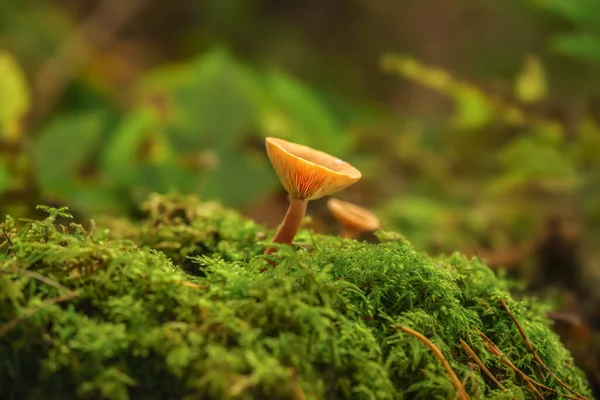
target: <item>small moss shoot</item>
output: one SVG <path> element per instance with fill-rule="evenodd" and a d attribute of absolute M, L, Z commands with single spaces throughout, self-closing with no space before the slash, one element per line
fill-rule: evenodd
<path fill-rule="evenodd" d="M 276 256 L 278 267 L 263 271 L 267 231 L 230 210 L 189 197 L 153 195 L 143 206 L 146 217 L 137 223 L 118 219 L 98 220 L 88 231 L 76 224 L 58 225 L 56 220 L 70 218 L 66 209 L 43 208 L 49 216 L 42 221 L 6 219 L 0 226 L 0 398 L 5 399 L 387 399 L 453 399 L 461 392 L 436 354 L 406 328 L 423 336 L 438 350 L 459 379 L 467 397 L 485 399 L 591 398 L 588 384 L 544 316 L 545 306 L 532 299 L 513 299 L 508 284 L 479 261 L 456 254 L 435 259 L 417 251 L 398 234 L 380 233 L 380 245 L 300 231 L 293 246 L 281 246 Z M 541 377 L 539 359 L 551 373 Z"/>

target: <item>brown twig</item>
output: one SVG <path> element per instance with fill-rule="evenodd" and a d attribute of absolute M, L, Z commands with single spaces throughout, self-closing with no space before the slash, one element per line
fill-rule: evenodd
<path fill-rule="evenodd" d="M 25 320 L 33 315 L 39 311 L 49 306 L 62 302 L 70 300 L 79 296 L 79 293 L 75 292 L 72 292 L 69 294 L 55 297 L 45 301 L 38 305 L 27 310 L 21 315 L 15 317 L 9 321 L 4 325 L 0 329 L 0 338 L 15 328 L 21 322 Z"/>
<path fill-rule="evenodd" d="M 173 280 L 172 282 L 176 284 L 192 288 L 199 289 L 206 289 L 209 287 L 206 285 L 204 285 L 196 283 L 180 280 Z M 151 287 L 152 286 L 162 283 L 163 282 L 154 282 L 150 281 L 149 283 Z M 149 279 L 149 277 L 145 275 L 144 275 L 140 277 L 146 281 L 150 280 Z"/>
<path fill-rule="evenodd" d="M 469 397 L 464 387 L 454 371 L 441 351 L 429 340 L 425 336 L 418 332 L 407 327 L 401 326 L 397 326 L 397 328 L 403 331 L 412 335 L 418 339 L 426 345 L 434 354 L 441 362 L 444 367 L 449 375 L 453 385 L 459 394 L 461 399 L 465 400 L 469 400 Z"/>
<path fill-rule="evenodd" d="M 566 394 L 562 394 L 562 397 L 569 399 L 578 400 L 582 399 L 579 397 L 571 396 Z"/>
<path fill-rule="evenodd" d="M 528 349 L 532 354 L 539 365 L 544 369 L 562 386 L 567 390 L 576 396 L 581 399 L 588 400 L 586 397 L 578 393 L 571 388 L 565 383 L 556 376 L 545 364 L 538 355 L 533 346 L 526 335 L 518 321 L 514 315 L 510 310 L 508 306 L 504 300 L 500 298 L 502 304 L 515 323 L 520 333 L 523 338 Z"/>
<path fill-rule="evenodd" d="M 538 374 L 542 380 L 546 381 L 546 377 L 540 367 L 541 364 L 545 368 L 546 368 L 544 364 L 538 356 L 536 352 L 524 331 L 514 315 L 510 310 L 504 299 L 500 298 L 500 300 L 503 306 L 515 323 L 520 334 L 524 340 L 527 349 L 534 357 L 538 362 L 540 365 L 535 365 L 538 372 Z"/>
<path fill-rule="evenodd" d="M 530 382 L 535 385 L 548 391 L 552 392 L 556 392 L 557 391 L 553 389 L 534 380 L 530 378 L 529 377 Z"/>
<path fill-rule="evenodd" d="M 208 286 L 190 282 L 184 281 L 173 281 L 177 284 L 191 288 L 204 289 L 208 288 Z"/>
<path fill-rule="evenodd" d="M 459 338 L 460 343 L 463 348 L 481 369 L 503 392 L 506 392 L 507 390 L 494 376 L 488 368 L 484 365 L 482 361 L 466 342 Z"/>
<path fill-rule="evenodd" d="M 535 388 L 532 383 L 533 379 L 529 377 L 522 371 L 511 362 L 497 346 L 497 345 L 482 332 L 476 328 L 475 329 L 484 341 L 489 351 L 493 354 L 501 358 L 502 362 L 510 368 L 515 372 L 520 375 L 523 380 L 528 387 L 537 398 L 544 400 L 544 396 Z"/>
<path fill-rule="evenodd" d="M 291 372 L 291 389 L 294 396 L 296 400 L 306 400 L 306 396 L 304 392 L 299 384 L 298 380 L 297 373 L 293 368 L 290 372 Z"/>
<path fill-rule="evenodd" d="M 544 396 L 537 390 L 533 384 L 534 380 L 529 377 L 522 371 L 517 367 L 505 356 L 503 356 L 502 361 L 514 371 L 518 373 L 529 388 L 539 399 L 544 400 Z"/>

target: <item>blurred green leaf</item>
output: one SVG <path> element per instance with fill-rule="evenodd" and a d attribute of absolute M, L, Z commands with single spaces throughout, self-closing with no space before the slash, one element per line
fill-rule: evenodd
<path fill-rule="evenodd" d="M 460 129 L 475 129 L 480 128 L 487 124 L 494 116 L 493 110 L 484 94 L 477 88 L 463 85 L 456 89 L 452 92 L 452 96 L 455 101 L 455 109 L 452 121 L 455 128 Z"/>
<path fill-rule="evenodd" d="M 128 203 L 124 201 L 119 192 L 115 191 L 104 185 L 99 185 L 95 182 L 80 182 L 71 180 L 71 185 L 65 186 L 61 194 L 70 207 L 93 214 L 106 213 L 117 213 L 125 211 Z"/>
<path fill-rule="evenodd" d="M 221 50 L 215 50 L 199 58 L 188 67 L 182 66 L 155 71 L 145 77 L 140 86 L 143 95 L 157 111 L 157 131 L 165 137 L 173 158 L 170 162 L 144 166 L 140 181 L 158 191 L 174 189 L 185 191 L 198 190 L 198 182 L 202 182 L 200 191 L 204 197 L 216 199 L 230 206 L 241 206 L 257 199 L 277 182 L 263 153 L 260 158 L 252 154 L 252 148 L 247 146 L 253 136 L 258 136 L 256 130 L 258 121 L 264 136 L 275 135 L 323 149 L 337 155 L 346 150 L 349 139 L 340 134 L 340 129 L 332 115 L 314 93 L 290 77 L 279 72 L 259 73 L 245 67 Z M 104 158 L 110 175 L 118 178 L 118 174 L 129 175 L 129 182 L 137 181 L 132 172 L 128 173 L 121 172 L 125 168 L 135 172 L 131 158 L 142 134 L 136 131 L 145 129 L 142 116 L 141 121 L 128 121 L 110 145 Z M 196 172 L 181 167 L 176 160 L 184 155 L 190 159 L 199 158 L 207 151 L 211 151 L 217 161 L 215 166 L 200 166 Z M 128 136 L 119 140 L 117 136 Z M 121 177 L 123 183 L 128 179 Z"/>
<path fill-rule="evenodd" d="M 573 22 L 592 29 L 600 30 L 600 3 L 596 0 L 534 0 L 534 3 L 539 6 L 565 18 Z"/>
<path fill-rule="evenodd" d="M 156 128 L 157 122 L 155 112 L 148 107 L 142 107 L 127 115 L 115 131 L 103 151 L 101 159 L 102 169 L 110 178 L 113 182 L 130 186 L 135 184 L 139 179 L 139 170 L 138 166 L 139 162 L 139 155 L 143 142 L 148 136 L 149 129 Z"/>
<path fill-rule="evenodd" d="M 20 133 L 19 123 L 29 110 L 30 104 L 30 98 L 28 86 L 24 75 L 17 62 L 11 54 L 7 52 L 0 52 L 0 137 L 4 136 L 14 140 Z"/>
<path fill-rule="evenodd" d="M 43 189 L 51 193 L 61 193 L 69 188 L 79 170 L 92 154 L 97 147 L 105 128 L 104 113 L 98 112 L 65 115 L 58 117 L 43 129 L 36 138 L 34 146 L 36 171 L 39 183 Z"/>
<path fill-rule="evenodd" d="M 444 209 L 444 204 L 433 200 L 427 197 L 415 195 L 394 199 L 382 207 L 381 214 L 388 223 L 395 227 L 412 242 L 420 246 L 427 246 L 432 234 L 441 223 L 449 209 Z"/>
<path fill-rule="evenodd" d="M 128 191 L 137 199 L 142 199 L 152 192 L 167 192 L 173 190 L 186 193 L 196 192 L 200 174 L 186 169 L 179 165 L 178 157 L 182 155 L 175 152 L 164 138 L 156 111 L 150 107 L 145 106 L 139 108 L 128 115 L 118 127 L 105 148 L 102 157 L 103 170 L 112 181 Z"/>
<path fill-rule="evenodd" d="M 265 93 L 261 103 L 261 128 L 266 136 L 274 136 L 308 145 L 336 155 L 344 155 L 349 148 L 350 140 L 341 130 L 337 122 L 315 93 L 291 77 L 281 72 L 272 70 L 265 75 L 263 79 Z"/>
<path fill-rule="evenodd" d="M 551 49 L 557 53 L 577 59 L 589 62 L 596 64 L 600 64 L 600 36 L 589 34 L 591 33 L 575 33 L 573 34 L 568 34 L 556 35 L 551 42 Z"/>
<path fill-rule="evenodd" d="M 177 88 L 181 88 L 191 84 L 194 79 L 194 70 L 192 62 L 183 63 L 158 67 L 150 71 L 140 78 L 136 85 L 138 94 L 142 98 L 147 100 L 159 95 L 167 95 Z"/>
<path fill-rule="evenodd" d="M 517 77 L 515 84 L 516 97 L 524 103 L 528 104 L 537 102 L 543 99 L 547 93 L 546 80 L 543 66 L 540 59 L 536 56 L 530 54 L 525 60 L 524 68 Z"/>
<path fill-rule="evenodd" d="M 505 173 L 492 184 L 493 190 L 500 191 L 512 189 L 523 183 L 537 183 L 552 187 L 562 187 L 575 184 L 577 177 L 576 169 L 574 164 L 560 144 L 550 143 L 534 135 L 530 135 L 515 139 L 502 149 L 497 157 L 505 169 Z"/>
<path fill-rule="evenodd" d="M 164 193 L 174 191 L 185 193 L 196 193 L 200 179 L 200 175 L 186 170 L 179 166 L 174 158 L 160 160 L 150 163 L 145 163 L 139 166 L 139 179 L 136 183 L 136 188 L 139 193 L 136 193 L 136 198 L 140 199 L 146 196 L 152 192 L 157 192 Z"/>
<path fill-rule="evenodd" d="M 177 151 L 182 152 L 189 152 L 200 151 L 210 147 L 227 148 L 237 142 L 240 136 L 250 131 L 255 114 L 254 105 L 250 96 L 248 77 L 238 65 L 225 52 L 215 51 L 199 59 L 194 63 L 193 78 L 189 85 L 180 87 L 173 91 L 171 99 L 169 121 L 165 127 L 167 136 Z"/>
<path fill-rule="evenodd" d="M 249 204 L 257 200 L 269 189 L 276 187 L 278 180 L 275 174 L 264 158 L 254 157 L 250 154 L 241 154 L 237 152 L 224 152 L 220 154 L 216 167 L 208 173 L 202 183 L 202 188 L 201 193 L 202 197 L 210 199 L 218 199 L 228 206 L 233 207 L 238 207 Z"/>

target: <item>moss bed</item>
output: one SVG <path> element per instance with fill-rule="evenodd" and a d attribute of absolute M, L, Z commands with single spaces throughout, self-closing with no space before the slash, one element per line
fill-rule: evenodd
<path fill-rule="evenodd" d="M 378 233 L 381 243 L 373 244 L 300 231 L 293 246 L 283 246 L 273 257 L 278 267 L 269 269 L 262 254 L 272 233 L 232 211 L 188 197 L 153 195 L 144 205 L 145 218 L 137 222 L 115 219 L 99 220 L 86 229 L 70 222 L 65 209 L 45 209 L 49 217 L 34 222 L 7 218 L 0 226 L 0 399 L 454 399 L 459 394 L 442 362 L 426 344 L 402 328 L 418 331 L 440 349 L 471 399 L 583 398 L 591 396 L 586 379 L 551 329 L 542 303 L 511 297 L 509 285 L 479 261 L 456 254 L 435 259 L 419 252 L 397 233 Z M 468 345 L 499 383 L 493 382 L 464 347 Z M 531 344 L 532 351 L 502 301 L 507 304 Z M 494 344 L 484 341 L 484 333 Z"/>

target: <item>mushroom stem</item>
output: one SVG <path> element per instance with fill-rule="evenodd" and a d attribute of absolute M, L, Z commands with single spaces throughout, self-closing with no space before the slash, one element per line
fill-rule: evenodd
<path fill-rule="evenodd" d="M 354 238 L 357 236 L 357 232 L 353 229 L 350 228 L 346 226 L 342 226 L 340 229 L 340 231 L 339 236 L 342 238 Z"/>
<path fill-rule="evenodd" d="M 278 230 L 273 240 L 273 243 L 281 243 L 290 244 L 293 240 L 298 230 L 305 215 L 307 206 L 307 200 L 298 199 L 292 197 L 290 200 L 290 204 L 283 221 Z M 268 247 L 264 254 L 267 255 L 277 251 L 277 249 L 273 247 Z"/>

